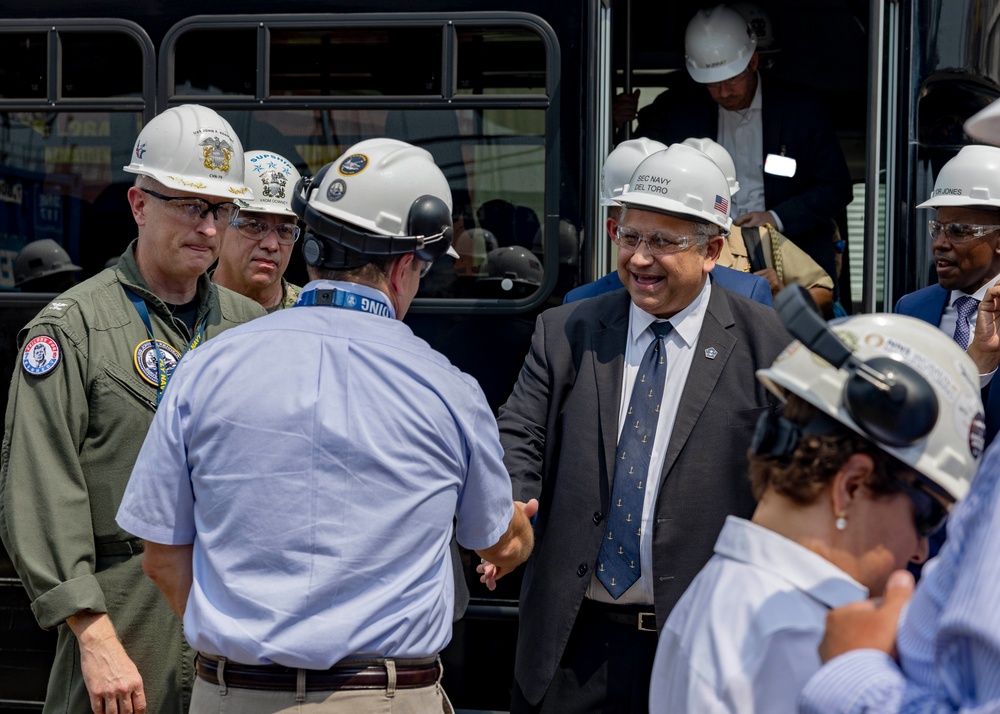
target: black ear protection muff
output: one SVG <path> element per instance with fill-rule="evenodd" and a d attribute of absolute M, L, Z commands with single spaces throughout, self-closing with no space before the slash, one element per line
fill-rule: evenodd
<path fill-rule="evenodd" d="M 333 269 L 348 269 L 365 264 L 364 256 L 414 254 L 422 260 L 432 262 L 447 251 L 452 242 L 452 229 L 451 212 L 447 204 L 437 196 L 425 195 L 416 199 L 409 210 L 405 228 L 406 236 L 386 236 L 365 232 L 319 211 L 309 204 L 308 196 L 313 187 L 321 185 L 326 174 L 333 164 L 326 164 L 313 178 L 300 178 L 292 195 L 292 209 L 305 223 L 309 229 L 302 246 L 303 256 L 309 266 L 322 266 Z"/>
<path fill-rule="evenodd" d="M 912 445 L 929 434 L 937 421 L 940 409 L 939 401 L 931 386 L 921 374 L 907 364 L 888 357 L 876 357 L 864 362 L 857 359 L 848 347 L 828 328 L 803 286 L 793 285 L 781 291 L 775 299 L 775 306 L 786 327 L 805 347 L 837 368 L 846 370 L 851 374 L 844 387 L 843 398 L 846 409 L 858 426 L 875 441 L 888 446 L 901 447 Z"/>
<path fill-rule="evenodd" d="M 797 425 L 768 409 L 759 417 L 751 443 L 751 454 L 772 458 L 786 459 L 792 455 L 801 437 L 801 431 Z"/>

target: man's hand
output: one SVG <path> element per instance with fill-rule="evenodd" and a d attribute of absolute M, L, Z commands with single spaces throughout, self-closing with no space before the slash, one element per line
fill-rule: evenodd
<path fill-rule="evenodd" d="M 623 93 L 616 96 L 612 102 L 612 111 L 613 125 L 616 130 L 631 122 L 637 117 L 638 105 L 640 94 L 640 90 L 636 89 L 630 94 Z"/>
<path fill-rule="evenodd" d="M 77 637 L 80 651 L 81 669 L 90 699 L 92 710 L 95 714 L 141 714 L 147 710 L 142 679 L 136 667 L 125 651 L 107 614 L 99 613 L 81 612 L 67 619 L 67 623 Z"/>
<path fill-rule="evenodd" d="M 988 374 L 994 371 L 1000 364 L 1000 302 L 1000 281 L 989 288 L 979 306 L 974 334 L 967 348 L 967 353 L 975 362 L 980 374 Z"/>
<path fill-rule="evenodd" d="M 734 224 L 741 227 L 758 227 L 766 225 L 771 225 L 777 227 L 777 221 L 773 214 L 769 211 L 756 211 L 744 214 L 733 220 Z"/>
<path fill-rule="evenodd" d="M 765 278 L 768 282 L 773 297 L 775 296 L 785 287 L 779 279 L 775 270 L 771 268 L 767 268 L 754 272 L 755 275 Z"/>
<path fill-rule="evenodd" d="M 913 594 L 914 578 L 908 571 L 900 570 L 892 573 L 888 580 L 884 598 L 877 598 L 850 604 L 830 611 L 827 617 L 825 636 L 819 647 L 820 659 L 825 663 L 841 654 L 858 649 L 877 649 L 897 659 L 896 634 L 900 612 Z"/>
<path fill-rule="evenodd" d="M 496 587 L 496 581 L 513 570 L 522 560 L 504 568 L 486 559 L 487 551 L 480 551 L 484 556 L 475 570 L 481 575 L 480 582 L 485 584 L 489 590 L 493 591 Z M 531 499 L 526 503 L 514 501 L 516 511 L 512 522 L 512 526 L 520 520 L 529 521 L 537 513 L 539 505 L 537 499 Z M 530 547 L 527 552 L 523 554 L 525 560 L 530 553 Z"/>

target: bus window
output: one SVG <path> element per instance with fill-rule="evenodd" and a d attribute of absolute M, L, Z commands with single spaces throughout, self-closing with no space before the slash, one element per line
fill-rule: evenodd
<path fill-rule="evenodd" d="M 42 32 L 12 32 L 0 34 L 0 58 L 0 98 L 44 99 L 47 94 L 48 73 L 47 68 L 47 34 Z"/>

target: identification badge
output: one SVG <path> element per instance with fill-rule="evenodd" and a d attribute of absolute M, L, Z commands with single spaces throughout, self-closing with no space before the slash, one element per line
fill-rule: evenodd
<path fill-rule="evenodd" d="M 796 172 L 797 164 L 796 160 L 787 156 L 775 154 L 768 154 L 765 160 L 764 167 L 764 172 L 768 174 L 785 177 L 794 177 Z"/>
<path fill-rule="evenodd" d="M 27 373 L 36 376 L 44 375 L 54 369 L 60 361 L 61 353 L 60 347 L 54 338 L 44 335 L 40 335 L 29 341 L 25 346 L 22 353 L 22 366 Z"/>
<path fill-rule="evenodd" d="M 134 350 L 134 363 L 137 371 L 144 380 L 155 387 L 159 386 L 156 350 L 151 339 L 139 343 Z M 158 340 L 156 342 L 163 360 L 166 377 L 170 376 L 180 360 L 181 354 L 168 343 Z"/>

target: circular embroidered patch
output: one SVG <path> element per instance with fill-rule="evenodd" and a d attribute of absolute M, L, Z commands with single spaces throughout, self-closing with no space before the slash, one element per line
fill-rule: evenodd
<path fill-rule="evenodd" d="M 134 364 L 138 373 L 145 381 L 154 386 L 159 386 L 157 364 L 157 355 L 152 340 L 145 340 L 137 345 L 134 351 Z M 170 345 L 158 339 L 156 343 L 159 348 L 164 364 L 165 375 L 168 379 L 181 358 L 180 353 Z"/>
<path fill-rule="evenodd" d="M 369 158 L 363 154 L 352 154 L 341 161 L 338 167 L 339 173 L 344 176 L 349 176 L 357 174 L 364 170 L 368 166 Z"/>
<path fill-rule="evenodd" d="M 29 341 L 24 348 L 22 354 L 22 365 L 26 372 L 32 375 L 38 376 L 48 373 L 58 365 L 61 355 L 61 350 L 55 339 L 49 336 L 41 335 Z"/>

